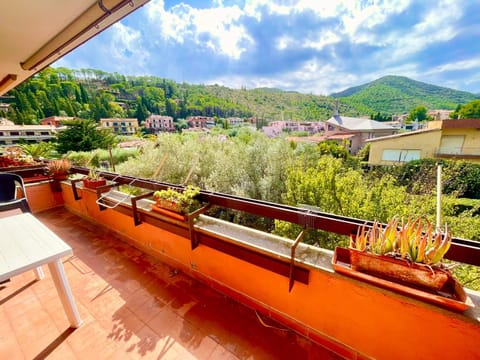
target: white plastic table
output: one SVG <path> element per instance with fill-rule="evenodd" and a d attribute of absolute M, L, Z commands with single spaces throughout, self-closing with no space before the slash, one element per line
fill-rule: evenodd
<path fill-rule="evenodd" d="M 23 214 L 0 218 L 0 282 L 29 270 L 34 270 L 38 280 L 43 278 L 42 265 L 47 264 L 51 273 L 54 283 L 70 324 L 74 328 L 78 328 L 82 322 L 63 268 L 62 257 L 72 254 L 72 248 L 67 244 L 30 213 L 23 213 Z"/>

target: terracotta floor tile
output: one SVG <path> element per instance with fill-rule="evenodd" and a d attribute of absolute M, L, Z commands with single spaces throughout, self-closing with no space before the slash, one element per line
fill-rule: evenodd
<path fill-rule="evenodd" d="M 59 207 L 36 216 L 73 247 L 74 255 L 63 259 L 65 271 L 84 324 L 78 329 L 71 329 L 52 281 L 48 268 L 44 267 L 45 279 L 36 282 L 32 271 L 13 277 L 10 282 L 0 286 L 0 359 L 31 359 L 36 358 L 63 359 L 201 359 L 336 359 L 332 354 L 315 344 L 292 333 L 265 327 L 259 322 L 255 312 L 222 295 L 205 285 L 123 242 L 122 238 L 96 224 L 84 220 Z"/>
<path fill-rule="evenodd" d="M 184 350 L 188 350 L 192 356 L 202 359 L 208 358 L 218 343 L 211 338 L 204 332 L 200 328 L 193 325 L 184 319 L 175 312 L 173 308 L 167 307 L 147 324 L 160 336 L 167 336 L 174 339 Z"/>
<path fill-rule="evenodd" d="M 161 356 L 168 352 L 169 346 L 166 339 L 160 337 L 151 329 L 147 326 L 144 326 L 132 334 L 122 345 L 122 347 L 130 359 L 158 359 L 162 358 Z"/>
<path fill-rule="evenodd" d="M 239 358 L 234 355 L 226 349 L 220 345 L 217 345 L 212 353 L 208 359 L 211 360 L 238 360 Z"/>
<path fill-rule="evenodd" d="M 76 329 L 72 335 L 68 337 L 67 341 L 75 354 L 81 354 L 82 358 L 89 359 L 101 359 L 107 356 L 110 356 L 117 348 L 113 340 L 109 339 L 107 331 L 97 322 L 93 322 L 91 323 L 82 325 L 80 328 Z"/>
<path fill-rule="evenodd" d="M 23 359 L 23 354 L 21 350 L 20 346 L 15 336 L 13 336 L 14 330 L 10 324 L 10 322 L 2 308 L 0 308 L 0 359 Z"/>

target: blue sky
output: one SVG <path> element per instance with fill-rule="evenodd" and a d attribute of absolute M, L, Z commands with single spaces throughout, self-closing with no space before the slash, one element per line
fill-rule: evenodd
<path fill-rule="evenodd" d="M 433 84 L 480 94 L 480 2 L 476 0 L 394 0 L 390 1 L 364 0 L 250 0 L 183 1 L 167 0 L 151 0 L 149 3 L 58 61 L 53 65 L 76 69 L 89 68 L 129 75 L 150 75 L 197 84 L 218 84 L 233 88 L 271 87 L 321 95 L 325 95 L 374 80 L 385 75 L 398 75 Z"/>

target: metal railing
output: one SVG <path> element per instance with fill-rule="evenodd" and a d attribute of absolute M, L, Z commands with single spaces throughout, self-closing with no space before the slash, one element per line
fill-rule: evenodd
<path fill-rule="evenodd" d="M 372 226 L 374 222 L 307 209 L 303 209 L 292 206 L 274 203 L 215 192 L 211 192 L 202 190 L 198 196 L 199 200 L 210 205 L 247 212 L 258 216 L 287 221 L 298 225 L 304 228 L 310 228 L 348 236 L 357 233 L 359 226 Z M 445 257 L 448 259 L 478 266 L 480 266 L 480 242 L 458 238 L 453 238 L 451 247 Z M 125 176 L 110 172 L 102 171 L 101 175 L 119 185 L 129 185 L 153 191 L 171 188 L 182 190 L 184 186 L 129 176 Z M 71 172 L 87 175 L 89 172 L 89 168 L 73 167 Z"/>

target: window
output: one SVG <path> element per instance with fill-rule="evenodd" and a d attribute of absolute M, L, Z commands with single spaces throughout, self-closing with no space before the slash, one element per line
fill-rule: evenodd
<path fill-rule="evenodd" d="M 27 130 L 26 135 L 30 136 L 34 136 L 35 135 L 33 131 L 28 131 Z"/>
<path fill-rule="evenodd" d="M 10 134 L 10 136 L 18 136 L 19 134 L 19 132 L 17 131 L 11 131 Z"/>
<path fill-rule="evenodd" d="M 49 132 L 48 132 L 43 131 L 39 133 L 42 135 L 47 136 L 49 135 Z"/>
<path fill-rule="evenodd" d="M 385 149 L 382 153 L 382 161 L 405 162 L 407 162 L 413 160 L 417 160 L 421 158 L 421 150 L 405 149 Z"/>
<path fill-rule="evenodd" d="M 440 154 L 461 154 L 464 141 L 464 136 L 442 136 L 441 141 L 441 143 L 439 151 Z"/>

